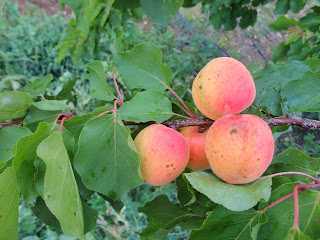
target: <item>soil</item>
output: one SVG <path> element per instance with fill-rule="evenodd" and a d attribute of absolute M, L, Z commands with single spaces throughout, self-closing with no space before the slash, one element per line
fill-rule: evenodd
<path fill-rule="evenodd" d="M 18 0 L 19 3 L 19 11 L 22 13 L 27 10 L 29 9 L 29 4 L 35 5 L 36 6 L 43 10 L 44 12 L 50 16 L 52 15 L 59 14 L 60 14 L 65 17 L 69 17 L 73 16 L 73 11 L 67 6 L 65 6 L 64 11 L 61 11 L 60 3 L 56 0 Z M 16 2 L 17 0 L 13 0 L 11 1 Z"/>

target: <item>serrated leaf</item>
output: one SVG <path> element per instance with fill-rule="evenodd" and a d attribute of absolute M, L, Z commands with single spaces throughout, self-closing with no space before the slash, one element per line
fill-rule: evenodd
<path fill-rule="evenodd" d="M 0 162 L 4 162 L 7 161 L 13 157 L 13 150 L 16 143 L 19 139 L 32 133 L 28 128 L 19 126 L 9 126 L 11 127 L 6 127 L 0 130 L 0 143 L 1 141 L 0 148 Z"/>
<path fill-rule="evenodd" d="M 72 133 L 72 134 L 76 139 L 77 140 L 84 125 L 90 120 L 94 118 L 94 115 L 90 114 L 85 114 L 87 115 L 79 116 L 74 116 L 66 121 L 65 120 L 64 126 L 68 131 Z"/>
<path fill-rule="evenodd" d="M 320 111 L 320 86 L 319 82 L 320 76 L 320 71 L 316 72 L 307 72 L 299 79 L 291 82 L 287 84 L 282 88 L 280 93 L 282 100 L 281 106 L 282 104 L 283 113 L 304 112 L 316 112 Z"/>
<path fill-rule="evenodd" d="M 268 174 L 280 172 L 290 172 L 292 171 L 297 172 L 301 172 L 306 173 L 314 177 L 317 177 L 317 175 L 320 171 L 320 158 L 312 158 L 308 156 L 302 152 L 296 149 L 287 149 L 278 155 L 273 159 L 269 169 L 268 170 Z M 310 179 L 303 176 L 295 175 L 287 175 L 288 178 L 301 181 L 306 183 L 310 183 Z"/>
<path fill-rule="evenodd" d="M 41 110 L 49 111 L 53 111 L 64 110 L 68 109 L 68 106 L 62 102 L 61 101 L 53 100 L 47 100 L 45 101 L 34 102 L 33 104 L 34 106 Z"/>
<path fill-rule="evenodd" d="M 139 212 L 142 212 L 147 215 L 149 223 L 147 227 L 143 231 L 140 235 L 142 239 L 150 239 L 165 240 L 169 232 L 176 226 L 183 223 L 184 223 L 186 227 L 188 223 L 192 224 L 193 221 L 198 221 L 202 222 L 205 218 L 194 216 L 186 209 L 180 207 L 171 203 L 167 196 L 161 195 L 149 202 L 143 207 L 139 207 Z M 196 227 L 199 226 L 197 222 Z"/>
<path fill-rule="evenodd" d="M 285 200 L 266 211 L 265 213 L 269 220 L 268 223 L 261 226 L 259 234 L 259 239 L 266 240 L 273 240 L 284 239 L 293 225 L 294 213 L 294 206 L 293 197 L 292 197 Z M 309 190 L 299 194 L 299 225 L 301 232 L 308 236 L 312 239 L 318 239 L 320 236 L 320 230 L 318 221 L 317 221 L 320 217 L 320 192 L 312 190 Z M 285 184 L 273 191 L 271 197 L 267 203 L 263 204 L 260 208 L 263 208 L 275 201 L 279 199 L 287 194 L 292 192 L 294 187 L 297 182 Z"/>
<path fill-rule="evenodd" d="M 45 201 L 40 197 L 38 197 L 34 206 L 31 208 L 33 213 L 44 223 L 49 226 L 59 230 L 61 230 L 61 228 L 60 224 L 58 220 L 50 211 L 46 205 Z M 44 164 L 45 166 L 45 163 Z"/>
<path fill-rule="evenodd" d="M 162 63 L 162 54 L 159 48 L 155 44 L 149 43 L 144 43 L 135 46 L 134 48 L 128 51 L 124 52 L 118 52 L 113 46 L 111 49 L 115 63 L 119 72 L 124 79 L 126 86 L 131 89 L 142 88 L 148 90 L 155 90 L 160 92 L 164 92 L 169 86 L 172 78 L 172 70 Z"/>
<path fill-rule="evenodd" d="M 87 188 L 96 191 L 116 200 L 120 198 L 129 191 L 143 182 L 139 172 L 140 158 L 136 150 L 131 137 L 129 128 L 124 126 L 120 118 L 119 114 L 114 113 L 112 114 L 106 114 L 91 120 L 84 126 L 81 132 L 78 143 L 79 147 L 74 160 L 74 166 L 81 177 L 83 182 Z"/>
<path fill-rule="evenodd" d="M 275 31 L 279 31 L 286 30 L 290 27 L 292 26 L 296 26 L 298 24 L 296 20 L 291 18 L 292 19 L 289 19 L 284 16 L 279 16 L 276 21 L 270 25 L 270 29 Z"/>
<path fill-rule="evenodd" d="M 159 92 L 152 90 L 148 91 L 140 92 L 131 99 L 131 100 L 126 102 L 119 108 L 119 112 L 122 119 L 127 121 L 142 122 L 154 121 L 160 123 L 170 118 L 173 114 L 172 110 L 171 101 Z"/>
<path fill-rule="evenodd" d="M 20 89 L 19 90 L 24 92 L 28 92 L 30 94 L 32 98 L 39 96 L 44 96 L 44 95 L 49 84 L 53 79 L 53 75 L 51 74 L 47 74 L 49 75 L 34 78 L 31 83 Z"/>
<path fill-rule="evenodd" d="M 274 11 L 275 14 L 286 14 L 289 9 L 290 8 L 289 3 L 290 0 L 278 0 L 276 3 Z"/>
<path fill-rule="evenodd" d="M 207 212 L 212 210 L 213 209 L 215 205 L 208 197 L 192 188 L 191 184 L 186 180 L 184 175 L 182 173 L 176 180 L 176 182 L 178 190 L 178 198 L 181 205 L 184 206 L 188 207 L 190 209 L 196 214 L 200 216 L 205 216 Z"/>
<path fill-rule="evenodd" d="M 145 13 L 155 22 L 160 26 L 166 26 L 169 22 L 177 13 L 177 12 L 182 5 L 184 1 L 182 0 L 170 0 L 166 1 L 160 0 L 155 0 L 151 1 L 147 0 L 140 0 L 141 6 Z"/>
<path fill-rule="evenodd" d="M 23 92 L 13 91 L 10 91 L 6 92 L 0 93 L 0 120 L 1 122 L 18 118 L 20 118 L 26 115 L 26 110 L 33 102 L 32 98 L 31 98 L 30 94 Z"/>
<path fill-rule="evenodd" d="M 289 51 L 290 47 L 290 46 L 284 44 L 286 43 L 281 43 L 277 48 L 275 48 L 272 54 L 272 61 L 274 62 L 283 61 L 288 59 L 287 52 Z"/>
<path fill-rule="evenodd" d="M 306 4 L 307 0 L 290 0 L 289 5 L 290 9 L 293 13 L 297 13 L 304 8 L 305 4 Z"/>
<path fill-rule="evenodd" d="M 286 84 L 291 81 L 299 79 L 304 73 L 311 70 L 309 66 L 303 62 L 297 61 L 293 61 L 284 65 L 282 64 L 269 64 L 263 69 L 256 72 L 252 74 L 256 86 L 257 94 L 255 99 L 254 104 L 271 113 L 278 116 L 282 114 L 281 104 L 280 89 Z"/>
<path fill-rule="evenodd" d="M 301 34 L 298 32 L 294 32 L 290 34 L 285 42 L 285 45 L 288 45 L 296 41 L 300 38 L 301 38 Z"/>
<path fill-rule="evenodd" d="M 18 240 L 18 232 L 19 198 L 19 190 L 16 182 L 16 178 L 14 170 L 12 167 L 9 167 L 0 174 L 0 227 L 0 239 Z"/>
<path fill-rule="evenodd" d="M 112 88 L 107 84 L 105 71 L 103 65 L 101 61 L 95 61 L 86 65 L 89 72 L 88 76 L 90 81 L 90 94 L 98 100 L 111 101 L 116 98 L 115 97 L 113 93 Z"/>
<path fill-rule="evenodd" d="M 115 0 L 113 5 L 111 6 L 117 8 L 126 9 L 130 8 L 130 9 L 134 8 L 138 8 L 140 5 L 140 4 L 139 0 Z"/>
<path fill-rule="evenodd" d="M 54 121 L 61 112 L 62 111 L 47 111 L 41 110 L 32 105 L 31 104 L 30 109 L 26 116 L 24 120 L 23 125 L 26 126 L 33 131 L 36 131 L 37 128 L 39 123 L 42 122 L 47 122 L 49 123 L 54 122 Z"/>
<path fill-rule="evenodd" d="M 291 229 L 290 229 L 288 233 L 284 239 L 285 240 L 313 240 L 308 236 L 306 235 L 298 228 L 299 229 L 293 228 Z"/>
<path fill-rule="evenodd" d="M 204 172 L 193 172 L 191 173 L 184 173 L 184 175 L 191 184 L 193 188 L 205 195 L 214 202 L 222 205 L 228 209 L 234 211 L 243 211 L 249 209 L 253 207 L 262 199 L 268 200 L 271 193 L 271 189 L 272 181 L 270 177 L 262 177 L 251 183 L 247 184 L 238 185 L 234 185 L 226 183 L 212 175 Z"/>
<path fill-rule="evenodd" d="M 262 224 L 262 222 L 266 222 L 266 217 L 262 214 L 260 214 L 256 211 L 251 209 L 244 211 L 240 213 L 231 211 L 221 206 L 217 206 L 209 215 L 200 229 L 192 231 L 189 240 L 206 240 L 213 236 L 215 240 L 237 239 L 238 240 L 247 240 L 251 239 L 254 240 L 254 232 L 257 231 Z"/>
<path fill-rule="evenodd" d="M 114 200 L 109 197 L 102 194 L 98 194 L 105 200 L 108 201 L 113 208 L 117 213 L 120 213 L 121 210 L 124 206 L 123 202 L 120 200 Z"/>
<path fill-rule="evenodd" d="M 36 157 L 36 148 L 44 139 L 48 137 L 51 131 L 52 125 L 45 123 L 40 123 L 36 132 L 32 134 L 19 139 L 16 145 L 15 156 L 13 162 L 13 166 L 15 170 L 17 178 L 17 183 L 20 190 L 25 200 L 31 200 L 38 196 L 38 193 L 34 184 L 34 175 L 37 171 L 34 165 L 34 161 Z"/>
<path fill-rule="evenodd" d="M 73 173 L 70 161 L 62 137 L 62 132 L 55 131 L 37 146 L 37 155 L 46 163 L 46 172 L 44 182 L 44 190 L 43 194 L 46 205 L 59 221 L 64 234 L 81 239 L 85 239 L 84 234 L 84 230 L 83 213 L 81 201 L 76 182 Z"/>
<path fill-rule="evenodd" d="M 77 80 L 78 79 L 74 77 L 68 80 L 69 81 L 64 82 L 63 87 L 59 93 L 57 94 L 56 99 L 57 100 L 73 100 L 74 98 L 71 92 Z"/>

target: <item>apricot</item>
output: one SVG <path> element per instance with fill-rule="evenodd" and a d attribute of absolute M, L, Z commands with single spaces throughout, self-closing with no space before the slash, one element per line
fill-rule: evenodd
<path fill-rule="evenodd" d="M 254 100 L 256 93 L 255 86 L 251 74 L 243 64 L 237 60 L 229 57 L 222 57 L 211 60 L 197 75 L 193 83 L 192 90 L 192 94 L 194 102 L 199 111 L 209 118 L 215 120 L 224 115 L 236 113 L 239 113 L 249 107 Z"/>
<path fill-rule="evenodd" d="M 254 115 L 248 114 L 230 114 L 222 117 L 213 123 L 208 132 L 205 145 L 205 150 L 211 167 L 214 173 L 220 178 L 226 182 L 232 184 L 244 184 L 254 181 L 262 175 L 271 163 L 274 151 L 274 142 L 271 130 L 264 120 Z"/>
<path fill-rule="evenodd" d="M 191 126 L 189 127 L 185 127 L 180 130 L 180 132 L 185 138 L 188 141 L 190 150 L 190 156 L 189 161 L 187 167 L 193 170 L 201 170 L 206 169 L 210 167 L 205 151 L 205 142 L 208 130 L 204 131 L 206 132 L 199 133 L 199 126 Z"/>
<path fill-rule="evenodd" d="M 188 143 L 181 133 L 165 126 L 161 124 L 153 124 L 143 129 L 135 138 L 134 142 L 141 159 L 141 163 L 140 167 L 143 178 L 146 182 L 152 185 L 159 186 L 169 183 L 177 178 L 183 171 L 186 167 L 189 159 L 190 152 Z"/>

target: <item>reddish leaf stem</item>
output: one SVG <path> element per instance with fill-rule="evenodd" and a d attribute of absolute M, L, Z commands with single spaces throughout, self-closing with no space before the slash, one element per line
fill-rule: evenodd
<path fill-rule="evenodd" d="M 107 113 L 114 112 L 114 110 L 110 110 L 103 112 L 98 115 L 98 117 L 103 115 Z"/>
<path fill-rule="evenodd" d="M 115 80 L 114 70 L 112 70 L 113 79 L 115 87 L 117 92 L 119 103 L 120 106 L 124 104 L 124 103 L 119 90 L 116 79 Z"/>
<path fill-rule="evenodd" d="M 297 175 L 301 175 L 309 178 L 315 182 L 318 183 L 319 181 L 315 178 L 305 173 L 299 172 L 282 172 L 278 173 L 270 175 L 272 177 L 287 175 L 291 175 L 293 174 Z"/>
<path fill-rule="evenodd" d="M 60 132 L 62 132 L 64 121 L 67 120 L 67 117 L 63 117 L 60 124 L 60 130 L 59 128 Z"/>
<path fill-rule="evenodd" d="M 43 100 L 46 101 L 46 98 L 42 95 L 40 95 Z"/>
<path fill-rule="evenodd" d="M 192 120 L 193 118 L 185 116 L 175 113 L 173 113 L 173 115 L 178 116 L 182 118 L 186 118 L 187 119 Z"/>
<path fill-rule="evenodd" d="M 294 229 L 298 229 L 299 227 L 299 208 L 298 191 L 299 187 L 303 186 L 303 185 L 299 183 L 297 184 L 296 184 L 293 190 L 294 204 L 294 222 L 293 227 Z"/>
<path fill-rule="evenodd" d="M 169 87 L 166 88 L 180 101 L 180 103 L 183 105 L 184 109 L 182 110 L 186 111 L 186 112 L 191 118 L 195 118 L 196 119 L 200 117 L 195 115 L 189 110 L 189 109 L 180 97 Z"/>

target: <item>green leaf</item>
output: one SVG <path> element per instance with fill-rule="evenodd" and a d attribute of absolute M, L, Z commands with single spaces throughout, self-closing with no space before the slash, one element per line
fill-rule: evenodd
<path fill-rule="evenodd" d="M 262 177 L 253 182 L 248 184 L 234 185 L 226 183 L 212 175 L 205 172 L 194 172 L 190 173 L 184 173 L 184 175 L 194 188 L 198 191 L 205 195 L 214 202 L 222 205 L 228 209 L 235 211 L 243 211 L 249 209 L 253 207 L 262 199 L 268 200 L 271 193 L 271 189 L 272 181 L 270 177 Z"/>
<path fill-rule="evenodd" d="M 290 34 L 285 42 L 285 45 L 288 45 L 296 41 L 300 38 L 301 38 L 301 34 L 298 32 L 294 32 Z"/>
<path fill-rule="evenodd" d="M 69 81 L 64 82 L 62 90 L 57 94 L 56 99 L 57 100 L 73 100 L 74 98 L 71 92 L 77 80 L 78 79 L 74 77 L 68 80 Z"/>
<path fill-rule="evenodd" d="M 182 0 L 170 0 L 166 1 L 160 0 L 155 0 L 151 1 L 147 0 L 140 0 L 141 6 L 145 13 L 156 23 L 160 26 L 166 26 L 169 22 L 177 13 L 179 9 L 182 5 L 184 1 Z"/>
<path fill-rule="evenodd" d="M 142 212 L 147 215 L 149 223 L 147 227 L 143 231 L 139 236 L 143 239 L 150 239 L 165 240 L 167 235 L 172 229 L 178 225 L 183 223 L 185 224 L 195 222 L 199 222 L 194 226 L 198 227 L 200 221 L 200 226 L 205 218 L 201 217 L 194 216 L 186 209 L 180 207 L 171 203 L 167 196 L 163 195 L 160 195 L 150 202 L 146 203 L 145 207 L 139 207 L 139 212 Z"/>
<path fill-rule="evenodd" d="M 33 131 L 36 131 L 37 128 L 39 123 L 42 122 L 46 122 L 50 123 L 54 122 L 57 117 L 61 112 L 62 111 L 47 111 L 41 110 L 32 105 L 31 104 L 30 109 L 26 116 L 24 120 L 23 125 L 27 127 Z"/>
<path fill-rule="evenodd" d="M 178 190 L 178 197 L 179 201 L 182 206 L 186 206 L 190 209 L 196 214 L 200 216 L 205 216 L 207 212 L 212 210 L 216 204 L 211 201 L 208 197 L 192 188 L 191 184 L 186 180 L 184 175 L 182 173 L 176 180 L 176 182 Z"/>
<path fill-rule="evenodd" d="M 148 90 L 156 90 L 160 92 L 164 92 L 169 86 L 172 78 L 172 70 L 162 63 L 162 54 L 159 48 L 155 45 L 151 43 L 144 43 L 135 46 L 134 48 L 128 51 L 124 52 L 119 52 L 113 47 L 111 48 L 114 60 L 118 70 L 124 79 L 127 87 L 131 89 L 138 88 L 142 88 Z"/>
<path fill-rule="evenodd" d="M 44 139 L 48 137 L 51 131 L 52 125 L 45 123 L 40 123 L 36 132 L 32 134 L 19 139 L 16 145 L 15 152 L 15 156 L 13 162 L 13 166 L 15 170 L 17 177 L 17 183 L 20 190 L 23 196 L 26 201 L 33 199 L 39 195 L 35 187 L 34 182 L 34 175 L 37 171 L 34 165 L 34 161 L 36 157 L 36 148 Z"/>
<path fill-rule="evenodd" d="M 310 175 L 316 178 L 318 173 L 320 172 L 320 158 L 312 158 L 308 156 L 302 152 L 296 149 L 287 149 L 279 154 L 273 159 L 271 164 L 268 170 L 268 174 L 271 174 L 281 172 L 302 172 Z M 294 180 L 298 180 L 302 182 L 309 183 L 310 179 L 306 177 L 297 175 L 286 175 L 286 177 Z"/>
<path fill-rule="evenodd" d="M 4 92 L 0 93 L 0 120 L 1 122 L 18 118 L 20 118 L 26 115 L 26 110 L 33 102 L 32 98 L 31 98 L 30 94 L 22 92 L 14 91 L 7 91 L 9 92 Z"/>
<path fill-rule="evenodd" d="M 4 162 L 10 160 L 13 156 L 13 150 L 16 143 L 19 139 L 27 135 L 32 134 L 32 133 L 29 129 L 25 127 L 15 126 L 9 126 L 11 127 L 6 127 L 1 130 L 0 131 L 0 143 L 1 141 L 0 148 L 0 162 Z"/>
<path fill-rule="evenodd" d="M 319 82 L 320 76 L 320 71 L 316 72 L 307 72 L 299 79 L 291 82 L 285 85 L 281 90 L 282 105 L 283 113 L 304 112 L 315 112 L 320 111 L 320 86 Z"/>
<path fill-rule="evenodd" d="M 90 207 L 84 202 L 82 202 L 83 213 L 84 223 L 84 234 L 91 231 L 92 230 L 96 227 L 96 224 L 98 216 L 98 212 Z"/>
<path fill-rule="evenodd" d="M 283 239 L 287 236 L 288 232 L 293 226 L 294 212 L 294 206 L 293 197 L 292 197 L 285 200 L 266 211 L 265 213 L 269 220 L 268 224 L 264 224 L 261 228 L 259 234 L 259 239 L 266 240 L 274 240 Z M 318 239 L 320 236 L 320 230 L 318 221 L 317 221 L 320 217 L 320 193 L 317 191 L 309 190 L 299 194 L 299 226 L 301 231 L 306 235 L 311 237 L 311 239 Z M 297 182 L 292 183 L 284 184 L 273 191 L 271 197 L 267 203 L 261 205 L 260 209 L 261 209 L 292 192 L 294 186 Z"/>
<path fill-rule="evenodd" d="M 44 96 L 44 95 L 49 84 L 53 79 L 53 75 L 51 74 L 49 74 L 45 76 L 38 77 L 32 80 L 32 82 L 27 85 L 19 90 L 24 92 L 28 92 L 31 96 L 33 98 L 39 96 Z"/>
<path fill-rule="evenodd" d="M 34 102 L 33 105 L 39 109 L 41 110 L 50 111 L 64 110 L 68 109 L 68 106 L 62 102 L 61 101 L 53 100 L 45 100 L 47 101 Z"/>
<path fill-rule="evenodd" d="M 252 74 L 256 86 L 257 94 L 255 99 L 254 104 L 266 111 L 273 114 L 278 116 L 282 114 L 280 90 L 284 85 L 291 81 L 299 79 L 304 73 L 311 70 L 309 66 L 303 62 L 297 61 L 293 61 L 284 65 L 282 64 L 269 64 L 264 68 Z"/>
<path fill-rule="evenodd" d="M 90 85 L 90 94 L 98 100 L 111 101 L 116 98 L 115 97 L 113 93 L 112 88 L 107 84 L 106 80 L 106 76 L 105 72 L 104 67 L 101 61 L 95 61 L 86 65 L 89 72 L 88 77 L 89 75 Z"/>
<path fill-rule="evenodd" d="M 46 163 L 46 172 L 44 182 L 44 190 L 43 194 L 46 205 L 59 221 L 64 234 L 81 239 L 85 239 L 84 234 L 84 230 L 83 213 L 81 201 L 69 158 L 62 137 L 62 132 L 55 131 L 41 143 L 37 149 L 37 155 Z"/>
<path fill-rule="evenodd" d="M 291 0 L 278 0 L 276 3 L 276 5 L 274 11 L 275 14 L 282 14 L 280 15 L 286 14 L 289 9 L 289 1 Z"/>
<path fill-rule="evenodd" d="M 74 116 L 66 121 L 65 120 L 64 126 L 68 131 L 72 133 L 72 134 L 76 139 L 77 141 L 78 137 L 79 139 L 80 133 L 84 125 L 90 120 L 94 118 L 94 115 L 90 114 L 85 114 L 87 115 L 79 116 Z"/>
<path fill-rule="evenodd" d="M 0 176 L 0 227 L 0 239 L 18 240 L 18 232 L 19 198 L 19 190 L 17 186 L 15 173 L 13 168 L 9 166 Z"/>
<path fill-rule="evenodd" d="M 286 45 L 284 44 L 286 43 L 282 43 L 277 47 L 275 48 L 272 54 L 272 61 L 274 62 L 283 61 L 288 59 L 287 53 L 289 50 L 290 46 Z"/>
<path fill-rule="evenodd" d="M 173 114 L 172 110 L 171 101 L 159 92 L 152 90 L 148 91 L 140 92 L 136 95 L 129 101 L 126 102 L 118 109 L 122 119 L 127 121 L 142 122 L 155 121 L 160 123 L 170 118 Z"/>
<path fill-rule="evenodd" d="M 139 0 L 115 0 L 113 5 L 111 6 L 117 8 L 126 9 L 130 8 L 130 9 L 134 8 L 138 8 L 140 5 L 140 4 Z"/>
<path fill-rule="evenodd" d="M 98 194 L 105 200 L 108 201 L 113 208 L 117 213 L 120 213 L 121 210 L 124 206 L 123 202 L 120 200 L 114 200 L 110 198 L 109 197 L 102 194 Z"/>
<path fill-rule="evenodd" d="M 306 235 L 298 228 L 299 229 L 293 228 L 291 229 L 290 229 L 288 233 L 284 239 L 285 240 L 313 240 L 308 236 Z"/>
<path fill-rule="evenodd" d="M 213 235 L 215 240 L 221 240 L 232 239 L 243 240 L 256 239 L 254 236 L 261 226 L 262 222 L 266 222 L 266 218 L 264 214 L 260 214 L 256 211 L 251 209 L 240 213 L 234 212 L 227 209 L 221 206 L 217 206 L 209 215 L 200 229 L 192 231 L 189 240 L 205 240 L 210 239 Z M 232 194 L 230 197 L 233 198 Z"/>
<path fill-rule="evenodd" d="M 74 160 L 74 166 L 81 177 L 83 182 L 87 188 L 103 194 L 113 199 L 118 199 L 135 187 L 143 182 L 139 172 L 140 158 L 136 150 L 128 128 L 124 126 L 120 118 L 119 114 L 114 113 L 112 114 L 106 114 L 91 120 L 84 126 L 81 132 L 78 143 L 79 147 Z"/>
<path fill-rule="evenodd" d="M 56 229 L 61 230 L 61 228 L 60 224 L 58 220 L 50 211 L 46 205 L 45 201 L 40 197 L 38 197 L 34 206 L 31 208 L 33 213 L 38 217 L 40 221 L 41 221 L 47 225 Z"/>
<path fill-rule="evenodd" d="M 289 4 L 290 8 L 290 9 L 293 13 L 297 13 L 304 8 L 305 4 L 306 4 L 307 0 L 290 0 Z"/>
<path fill-rule="evenodd" d="M 290 27 L 295 26 L 298 24 L 296 20 L 294 19 L 289 19 L 283 16 L 279 16 L 276 21 L 269 26 L 271 30 L 278 31 L 286 30 Z"/>

